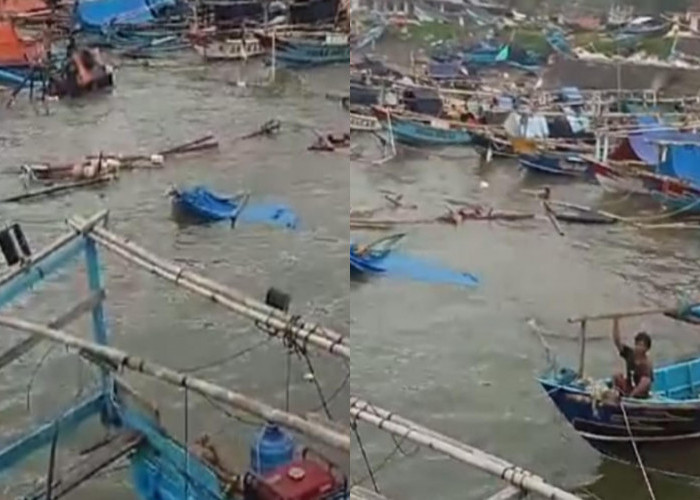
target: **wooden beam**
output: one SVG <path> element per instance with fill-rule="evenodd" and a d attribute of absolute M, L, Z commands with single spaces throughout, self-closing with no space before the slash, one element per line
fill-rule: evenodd
<path fill-rule="evenodd" d="M 91 310 L 105 298 L 105 290 L 100 290 L 77 304 L 62 315 L 49 322 L 47 326 L 56 329 L 61 329 Z M 44 340 L 41 336 L 33 335 L 28 338 L 20 342 L 0 355 L 0 370 L 4 368 L 34 348 Z"/>

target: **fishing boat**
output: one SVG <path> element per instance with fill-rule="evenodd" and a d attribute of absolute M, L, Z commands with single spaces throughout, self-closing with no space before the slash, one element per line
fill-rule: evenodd
<path fill-rule="evenodd" d="M 294 68 L 346 63 L 350 63 L 350 46 L 348 33 L 338 32 L 310 32 L 296 31 L 288 32 L 274 30 L 270 31 L 256 31 L 255 35 L 259 38 L 264 48 L 274 52 L 275 63 Z"/>
<path fill-rule="evenodd" d="M 384 125 L 398 142 L 414 146 L 459 146 L 470 145 L 472 141 L 471 133 L 464 127 L 453 126 L 451 122 L 434 117 L 414 115 L 410 116 L 393 113 L 385 108 L 374 106 L 372 111 L 380 120 L 384 120 Z"/>
<path fill-rule="evenodd" d="M 378 119 L 374 116 L 350 112 L 350 131 L 367 132 L 380 131 L 382 128 L 381 124 Z"/>
<path fill-rule="evenodd" d="M 189 189 L 181 189 L 173 188 L 169 192 L 176 215 L 204 223 L 223 221 L 230 221 L 233 226 L 236 222 L 264 224 L 285 228 L 294 229 L 298 226 L 299 221 L 297 215 L 288 207 L 282 204 L 274 203 L 251 202 L 249 193 L 241 193 L 230 196 L 220 195 L 203 186 L 197 186 Z"/>
<path fill-rule="evenodd" d="M 350 250 L 350 263 L 351 275 L 382 274 L 385 270 L 382 263 L 390 254 L 406 235 L 404 232 L 386 237 L 364 246 L 352 244 Z"/>
<path fill-rule="evenodd" d="M 654 369 L 653 380 L 649 398 L 618 397 L 612 390 L 612 377 L 597 379 L 584 376 L 587 325 L 596 321 L 622 320 L 622 318 L 661 314 L 683 321 L 697 317 L 696 307 L 677 307 L 643 309 L 629 312 L 585 316 L 570 319 L 569 323 L 580 324 L 580 359 L 578 369 L 557 366 L 554 362 L 537 380 L 561 413 L 582 438 L 602 454 L 637 464 L 641 461 L 645 467 L 680 473 L 697 473 L 698 468 L 696 458 L 700 456 L 700 357 L 694 356 L 664 364 Z"/>
<path fill-rule="evenodd" d="M 528 171 L 536 173 L 572 177 L 584 177 L 588 175 L 589 170 L 587 162 L 578 155 L 569 155 L 549 153 L 541 153 L 537 154 L 521 154 L 518 158 L 519 164 Z"/>
<path fill-rule="evenodd" d="M 227 37 L 218 39 L 210 38 L 199 38 L 191 43 L 197 53 L 204 59 L 210 61 L 239 60 L 245 60 L 264 55 L 266 52 L 257 38 L 251 35 L 239 38 Z"/>
<path fill-rule="evenodd" d="M 213 300 L 221 306 L 255 322 L 266 336 L 283 332 L 286 341 L 348 360 L 350 349 L 339 334 L 290 316 L 285 310 L 290 300 L 278 291 L 271 288 L 264 303 L 158 257 L 129 240 L 100 226 L 108 214 L 105 210 L 89 218 L 71 218 L 71 230 L 33 254 L 18 224 L 1 231 L 2 251 L 8 266 L 0 278 L 0 301 L 4 307 L 17 298 L 40 293 L 43 284 L 79 261 L 86 264 L 90 293 L 48 326 L 4 314 L 0 319 L 2 327 L 30 335 L 2 354 L 2 366 L 7 370 L 10 364 L 43 342 L 63 345 L 96 368 L 96 385 L 90 394 L 72 398 L 73 404 L 19 436 L 12 437 L 0 449 L 0 468 L 5 478 L 15 470 L 24 476 L 23 463 L 42 449 L 50 455 L 49 472 L 45 479 L 28 484 L 25 498 L 62 498 L 119 460 L 125 460 L 131 472 L 127 481 L 135 497 L 141 500 L 172 499 L 280 499 L 340 500 L 348 497 L 348 482 L 345 474 L 318 450 L 311 448 L 314 440 L 327 450 L 350 454 L 350 436 L 319 420 L 281 410 L 256 399 L 108 345 L 110 334 L 107 320 L 100 253 L 104 249 L 178 287 Z M 261 420 L 260 430 L 251 442 L 249 466 L 235 470 L 222 462 L 218 444 L 209 435 L 195 436 L 188 417 L 194 397 L 206 397 L 227 411 L 226 406 Z M 137 393 L 121 376 L 128 371 L 178 388 L 184 396 L 184 439 L 171 435 L 154 403 Z M 70 455 L 63 443 L 74 433 L 95 434 L 97 424 L 106 432 L 73 463 L 65 464 Z M 87 313 L 92 313 L 93 339 L 74 336 L 61 330 Z M 301 442 L 288 431 L 307 437 Z"/>
<path fill-rule="evenodd" d="M 183 213 L 205 222 L 212 222 L 224 220 L 234 220 L 246 206 L 250 198 L 250 193 L 243 193 L 232 196 L 225 196 L 217 194 L 203 186 L 197 186 L 192 188 L 183 190 L 174 188 L 170 192 L 175 208 L 179 211 Z"/>
<path fill-rule="evenodd" d="M 640 174 L 640 170 L 629 167 L 624 167 L 616 168 L 607 163 L 590 158 L 587 158 L 596 179 L 601 186 L 606 191 L 616 193 L 628 193 L 644 195 L 652 194 L 643 178 Z"/>

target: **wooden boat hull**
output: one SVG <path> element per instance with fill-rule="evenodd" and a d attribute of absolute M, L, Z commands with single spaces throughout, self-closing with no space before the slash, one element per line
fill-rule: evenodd
<path fill-rule="evenodd" d="M 193 42 L 193 47 L 197 53 L 206 60 L 214 61 L 237 60 L 241 60 L 264 55 L 266 51 L 257 38 L 249 38 L 245 39 L 235 39 L 204 41 L 202 40 Z"/>
<path fill-rule="evenodd" d="M 346 36 L 344 41 L 334 39 L 334 34 L 329 33 L 325 35 L 325 39 L 314 33 L 304 34 L 303 32 L 291 34 L 275 34 L 273 44 L 273 35 L 263 32 L 256 32 L 255 36 L 259 39 L 262 46 L 271 51 L 274 45 L 274 54 L 276 62 L 286 66 L 299 67 L 320 66 L 350 62 L 350 44 Z"/>
<path fill-rule="evenodd" d="M 628 193 L 644 195 L 649 195 L 650 192 L 642 178 L 635 176 L 633 172 L 623 173 L 601 162 L 591 161 L 591 168 L 596 179 L 604 190 L 613 193 Z"/>
<path fill-rule="evenodd" d="M 468 131 L 464 130 L 448 128 L 438 128 L 422 122 L 397 118 L 393 116 L 391 118 L 391 131 L 397 141 L 405 144 L 417 146 L 459 146 L 470 145 L 472 142 L 472 136 Z"/>
<path fill-rule="evenodd" d="M 693 453 L 700 458 L 700 400 L 694 399 L 686 402 L 656 399 L 645 400 L 625 399 L 625 418 L 618 402 L 597 400 L 582 387 L 577 388 L 566 382 L 562 383 L 560 379 L 575 376 L 574 372 L 564 369 L 558 375 L 539 379 L 540 384 L 560 411 L 582 438 L 602 454 L 633 463 L 637 462 L 626 425 L 627 421 L 645 466 L 680 473 L 697 473 L 700 468 L 700 462 L 691 459 L 684 453 Z"/>

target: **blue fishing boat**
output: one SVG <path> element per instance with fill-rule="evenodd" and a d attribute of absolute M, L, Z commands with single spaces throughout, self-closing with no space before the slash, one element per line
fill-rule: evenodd
<path fill-rule="evenodd" d="M 12 302 L 38 292 L 42 285 L 77 262 L 84 263 L 87 271 L 90 294 L 71 308 L 49 327 L 4 315 L 0 319 L 3 327 L 32 335 L 1 354 L 4 368 L 45 340 L 72 349 L 96 369 L 96 385 L 91 394 L 77 398 L 72 405 L 20 435 L 7 439 L 0 447 L 0 471 L 5 477 L 42 449 L 49 452 L 49 472 L 45 480 L 32 482 L 22 498 L 62 498 L 121 459 L 126 459 L 131 470 L 129 485 L 136 499 L 145 500 L 176 500 L 279 499 L 340 500 L 348 497 L 347 477 L 318 451 L 304 448 L 286 429 L 306 438 L 303 445 L 315 440 L 332 450 L 349 453 L 350 439 L 348 435 L 302 416 L 284 411 L 245 395 L 200 379 L 191 373 L 184 374 L 108 345 L 111 336 L 107 318 L 100 251 L 106 249 L 172 283 L 209 299 L 221 297 L 214 302 L 255 322 L 266 335 L 277 336 L 279 326 L 287 324 L 284 335 L 292 343 L 322 349 L 323 344 L 308 336 L 309 324 L 292 317 L 280 304 L 278 291 L 271 289 L 265 304 L 247 296 L 245 303 L 255 308 L 247 311 L 222 298 L 229 295 L 225 287 L 154 255 L 131 241 L 96 225 L 104 222 L 107 212 L 103 211 L 87 219 L 75 218 L 69 221 L 73 228 L 46 248 L 32 253 L 18 224 L 0 231 L 2 253 L 8 265 L 0 285 L 0 306 L 6 307 Z M 194 437 L 188 416 L 192 408 L 191 396 L 201 396 L 261 420 L 261 428 L 250 444 L 250 464 L 235 471 L 216 458 L 221 453 L 209 435 Z M 184 438 L 180 441 L 168 431 L 154 403 L 140 395 L 120 377 L 125 370 L 178 388 L 184 396 Z M 70 436 L 82 430 L 88 435 L 95 435 L 95 424 L 102 427 L 106 438 L 91 446 L 74 463 L 66 464 L 70 451 L 64 447 Z M 93 339 L 89 340 L 58 330 L 88 313 L 92 314 Z M 60 462 L 54 458 L 60 453 Z"/>
<path fill-rule="evenodd" d="M 350 268 L 351 278 L 366 278 L 378 275 L 430 283 L 449 284 L 467 287 L 474 287 L 480 282 L 475 276 L 469 273 L 451 270 L 439 264 L 427 261 L 421 258 L 410 256 L 396 250 L 397 245 L 405 236 L 404 232 L 386 237 L 366 245 L 351 244 L 350 251 Z"/>
<path fill-rule="evenodd" d="M 581 378 L 575 370 L 564 368 L 546 374 L 539 378 L 539 383 L 560 411 L 582 438 L 602 454 L 636 463 L 631 440 L 635 441 L 645 466 L 677 471 L 693 466 L 688 459 L 677 460 L 681 451 L 694 447 L 700 450 L 700 357 L 663 366 L 655 370 L 651 397 L 644 399 L 623 398 L 619 400 L 602 397 L 601 392 L 612 388 L 612 379 L 604 379 L 593 384 Z"/>
<path fill-rule="evenodd" d="M 178 210 L 205 222 L 214 222 L 224 220 L 234 220 L 247 204 L 250 197 L 249 193 L 244 193 L 233 196 L 223 196 L 215 193 L 203 186 L 196 186 L 196 187 L 184 190 L 173 189 L 171 192 L 173 203 Z"/>
<path fill-rule="evenodd" d="M 545 38 L 547 42 L 553 51 L 566 57 L 570 57 L 574 55 L 571 45 L 562 31 L 558 29 L 553 29 L 546 32 Z"/>
<path fill-rule="evenodd" d="M 548 153 L 541 153 L 539 154 L 523 154 L 519 155 L 518 160 L 520 165 L 529 172 L 552 175 L 575 177 L 584 177 L 589 175 L 589 163 L 579 156 L 573 155 L 563 155 Z"/>
<path fill-rule="evenodd" d="M 263 46 L 270 51 L 274 48 L 275 64 L 293 68 L 319 66 L 334 64 L 349 63 L 350 59 L 350 45 L 348 35 L 344 33 L 328 32 L 299 32 L 283 33 L 258 31 L 254 34 L 260 39 Z"/>
<path fill-rule="evenodd" d="M 282 203 L 250 202 L 250 193 L 242 193 L 230 196 L 220 195 L 203 186 L 197 186 L 189 189 L 172 189 L 169 193 L 172 197 L 173 206 L 178 215 L 183 215 L 196 221 L 206 223 L 222 221 L 230 221 L 232 225 L 238 223 L 259 224 L 264 224 L 282 228 L 295 229 L 299 223 L 299 219 L 292 209 Z"/>
<path fill-rule="evenodd" d="M 472 144 L 472 137 L 470 132 L 465 129 L 457 128 L 451 128 L 448 123 L 438 119 L 427 120 L 411 119 L 396 116 L 392 114 L 389 121 L 387 121 L 386 126 L 391 128 L 391 132 L 397 141 L 406 144 L 416 146 L 462 146 Z"/>
<path fill-rule="evenodd" d="M 400 233 L 379 240 L 369 245 L 363 246 L 352 244 L 350 250 L 350 264 L 351 274 L 357 275 L 368 274 L 380 274 L 386 271 L 382 263 L 406 235 L 405 233 Z"/>

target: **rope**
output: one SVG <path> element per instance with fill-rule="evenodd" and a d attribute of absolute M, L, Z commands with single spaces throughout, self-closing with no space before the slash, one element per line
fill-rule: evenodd
<path fill-rule="evenodd" d="M 652 500 L 656 500 L 656 498 L 651 485 L 645 468 L 638 450 L 636 442 L 633 436 L 626 411 L 623 403 L 621 400 L 620 406 L 627 430 L 630 437 L 631 443 L 637 460 L 642 472 L 649 494 Z"/>
<path fill-rule="evenodd" d="M 362 456 L 368 471 L 368 475 L 372 482 L 374 489 L 376 493 L 380 493 L 370 462 L 360 436 L 357 426 L 357 421 L 353 420 L 351 427 L 357 440 L 359 446 L 361 451 Z"/>
<path fill-rule="evenodd" d="M 290 400 L 291 371 L 291 362 L 292 350 L 288 348 L 287 352 L 286 375 L 285 402 L 285 411 L 289 412 Z"/>
<path fill-rule="evenodd" d="M 303 356 L 309 370 L 313 377 L 313 381 L 317 391 L 319 397 L 321 401 L 321 405 L 325 413 L 329 420 L 333 421 L 334 419 L 333 415 L 332 415 L 328 406 L 328 403 L 323 393 L 323 391 L 319 383 L 314 369 L 310 359 L 306 351 L 301 351 L 300 353 L 298 349 L 296 349 L 297 355 Z"/>
<path fill-rule="evenodd" d="M 181 369 L 178 371 L 185 373 L 193 373 L 222 365 L 232 361 L 268 343 L 272 340 L 272 337 L 268 337 L 261 341 L 260 341 L 253 345 L 243 349 L 225 357 L 200 365 L 188 368 Z"/>

